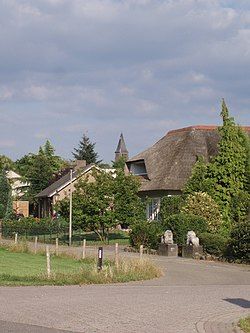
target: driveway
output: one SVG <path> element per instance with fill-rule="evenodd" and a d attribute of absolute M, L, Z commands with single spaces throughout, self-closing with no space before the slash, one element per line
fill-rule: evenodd
<path fill-rule="evenodd" d="M 55 287 L 0 287 L 0 333 L 12 332 L 25 333 L 33 332 L 42 333 L 64 333 L 68 332 L 103 333 L 109 332 L 116 333 L 185 333 L 200 332 L 215 333 L 232 332 L 232 322 L 238 318 L 250 314 L 250 267 L 177 258 L 173 259 L 164 257 L 152 256 L 152 260 L 162 267 L 165 274 L 162 278 L 149 281 L 123 284 Z"/>

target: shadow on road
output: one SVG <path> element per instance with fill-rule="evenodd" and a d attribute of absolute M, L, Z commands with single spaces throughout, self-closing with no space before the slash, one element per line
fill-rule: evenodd
<path fill-rule="evenodd" d="M 225 298 L 227 299 L 223 299 L 223 300 L 228 302 L 239 306 L 243 308 L 248 309 L 250 308 L 250 301 L 246 300 L 247 299 L 237 298 Z"/>

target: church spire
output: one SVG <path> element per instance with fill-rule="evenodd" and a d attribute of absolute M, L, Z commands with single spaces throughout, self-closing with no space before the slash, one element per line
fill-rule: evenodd
<path fill-rule="evenodd" d="M 115 161 L 117 161 L 121 158 L 119 157 L 124 157 L 126 161 L 128 158 L 128 151 L 126 147 L 125 141 L 122 133 L 121 133 L 117 147 L 116 151 L 115 152 Z"/>

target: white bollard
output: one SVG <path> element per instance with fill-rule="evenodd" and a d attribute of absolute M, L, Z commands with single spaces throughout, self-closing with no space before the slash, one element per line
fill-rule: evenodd
<path fill-rule="evenodd" d="M 118 268 L 119 266 L 119 244 L 117 243 L 115 243 L 115 267 Z"/>
<path fill-rule="evenodd" d="M 51 274 L 50 258 L 49 246 L 47 244 L 46 246 L 46 254 L 47 270 L 47 275 L 48 279 L 50 278 Z"/>
<path fill-rule="evenodd" d="M 15 238 L 14 243 L 17 244 L 18 240 L 18 233 L 15 233 Z"/>
<path fill-rule="evenodd" d="M 140 260 L 142 260 L 143 256 L 143 245 L 140 245 L 140 251 L 139 249 L 140 255 Z"/>
<path fill-rule="evenodd" d="M 82 259 L 85 259 L 86 257 L 86 239 L 83 240 L 82 255 Z"/>

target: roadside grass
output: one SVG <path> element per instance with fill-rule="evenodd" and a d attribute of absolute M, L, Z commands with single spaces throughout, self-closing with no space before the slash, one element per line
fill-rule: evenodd
<path fill-rule="evenodd" d="M 120 260 L 117 268 L 113 260 L 104 260 L 103 270 L 98 273 L 96 258 L 87 258 L 83 260 L 78 260 L 65 254 L 57 256 L 51 254 L 51 276 L 49 279 L 46 274 L 46 258 L 44 253 L 33 254 L 29 252 L 28 247 L 19 245 L 18 246 L 0 247 L 0 286 L 17 286 L 40 285 L 52 285 L 95 284 L 100 284 L 135 281 L 146 280 L 162 276 L 162 271 L 149 260 Z"/>
<path fill-rule="evenodd" d="M 250 316 L 247 317 L 242 319 L 240 319 L 239 323 L 239 327 L 246 333 L 250 333 Z"/>

